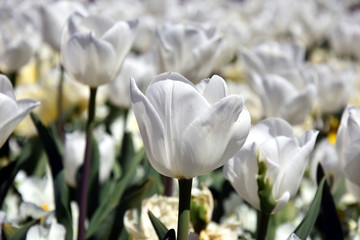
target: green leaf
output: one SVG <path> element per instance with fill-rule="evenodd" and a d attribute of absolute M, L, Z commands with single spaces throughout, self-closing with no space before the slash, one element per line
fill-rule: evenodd
<path fill-rule="evenodd" d="M 154 214 L 149 210 L 148 213 L 149 217 L 154 228 L 158 237 L 160 240 L 164 239 L 168 232 L 169 231 L 165 225 L 157 218 L 156 218 Z"/>
<path fill-rule="evenodd" d="M 90 221 L 87 233 L 86 234 L 86 238 L 91 237 L 106 220 L 106 219 L 110 214 L 113 209 L 118 205 L 123 194 L 125 190 L 135 173 L 137 167 L 144 158 L 145 154 L 143 149 L 133 155 L 123 159 L 124 163 L 123 170 L 123 174 L 120 179 L 115 182 L 112 187 L 112 191 L 109 191 L 109 195 L 106 197 L 107 201 L 103 201 L 97 209 Z"/>
<path fill-rule="evenodd" d="M 295 230 L 294 233 L 301 239 L 307 239 L 315 223 L 319 213 L 323 194 L 323 190 L 326 179 L 327 178 L 323 178 L 320 183 L 318 187 L 317 191 L 311 204 L 305 216 L 302 221 Z"/>
<path fill-rule="evenodd" d="M 100 188 L 99 177 L 99 168 L 100 154 L 97 141 L 93 137 L 92 148 L 92 155 L 90 173 L 89 185 L 88 198 L 88 217 L 91 218 L 91 217 L 94 213 L 99 205 Z"/>
<path fill-rule="evenodd" d="M 174 229 L 170 229 L 165 235 L 163 239 L 161 240 L 176 240 L 176 234 Z"/>
<path fill-rule="evenodd" d="M 111 229 L 110 236 L 106 239 L 117 239 L 123 229 L 123 221 L 126 210 L 134 208 L 139 207 L 146 194 L 150 189 L 150 188 L 154 182 L 154 180 L 150 178 L 143 182 L 142 184 L 130 187 L 124 192 L 124 196 L 122 199 L 120 204 L 116 207 L 115 212 L 114 220 Z"/>
<path fill-rule="evenodd" d="M 45 127 L 36 114 L 30 112 L 30 115 L 34 123 L 40 137 L 46 153 L 48 157 L 49 164 L 52 172 L 53 178 L 55 179 L 57 175 L 63 168 L 62 159 L 63 153 L 63 149 L 62 145 L 59 140 L 56 136 L 55 131 L 51 128 L 47 128 L 46 125 Z"/>
<path fill-rule="evenodd" d="M 61 172 L 59 172 L 54 180 L 55 205 L 56 206 L 55 210 L 55 214 L 58 221 L 60 223 L 65 226 L 66 232 L 66 240 L 72 240 L 73 238 L 72 216 L 71 211 L 70 204 L 69 189 L 65 182 L 64 171 L 63 169 Z"/>

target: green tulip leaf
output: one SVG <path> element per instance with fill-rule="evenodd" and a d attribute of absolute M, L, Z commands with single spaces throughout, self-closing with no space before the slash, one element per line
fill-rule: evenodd
<path fill-rule="evenodd" d="M 45 126 L 43 124 L 35 113 L 30 113 L 31 118 L 36 128 L 41 139 L 46 153 L 48 157 L 49 164 L 52 172 L 53 178 L 55 179 L 57 175 L 63 168 L 62 160 L 63 152 L 62 146 L 53 129 L 52 128 L 48 128 Z"/>
<path fill-rule="evenodd" d="M 90 219 L 96 210 L 97 206 L 99 206 L 99 204 L 100 198 L 99 200 L 100 193 L 99 172 L 100 165 L 99 164 L 100 158 L 100 154 L 97 141 L 93 137 L 92 146 L 92 155 L 90 173 L 88 197 L 89 204 L 88 207 L 88 215 Z"/>
<path fill-rule="evenodd" d="M 107 218 L 115 207 L 120 203 L 120 200 L 126 188 L 133 177 L 135 173 L 137 167 L 145 157 L 145 153 L 143 149 L 133 155 L 127 155 L 122 159 L 123 163 L 122 167 L 123 173 L 121 177 L 112 184 L 112 186 L 108 186 L 109 190 L 108 194 L 106 197 L 107 201 L 102 201 L 90 220 L 89 226 L 86 234 L 86 238 L 90 238 L 98 229 L 101 225 L 105 223 Z"/>
<path fill-rule="evenodd" d="M 148 213 L 149 217 L 157 235 L 160 240 L 165 239 L 166 239 L 166 235 L 167 235 L 169 231 L 165 225 L 149 210 Z"/>
<path fill-rule="evenodd" d="M 60 223 L 64 226 L 66 230 L 66 234 L 65 239 L 68 240 L 72 240 L 73 238 L 72 216 L 71 212 L 70 203 L 69 189 L 65 182 L 64 171 L 65 170 L 63 170 L 59 172 L 54 180 L 55 205 L 56 206 L 55 210 L 55 214 L 58 221 Z"/>
<path fill-rule="evenodd" d="M 176 234 L 174 229 L 170 229 L 165 235 L 163 239 L 161 240 L 176 240 Z"/>
<path fill-rule="evenodd" d="M 301 239 L 307 239 L 314 225 L 319 214 L 323 194 L 323 190 L 325 182 L 326 182 L 326 178 L 324 177 L 321 181 L 318 187 L 317 191 L 311 204 L 305 216 L 302 221 L 295 230 L 294 233 L 295 234 Z"/>
<path fill-rule="evenodd" d="M 132 186 L 126 189 L 123 196 L 125 196 L 121 199 L 121 203 L 115 208 L 114 215 L 114 219 L 110 225 L 110 235 L 105 239 L 118 239 L 118 237 L 121 233 L 122 230 L 124 230 L 124 226 L 123 221 L 126 210 L 139 207 L 144 197 L 150 189 L 155 180 L 150 178 L 139 185 Z M 103 235 L 105 234 L 100 234 Z"/>

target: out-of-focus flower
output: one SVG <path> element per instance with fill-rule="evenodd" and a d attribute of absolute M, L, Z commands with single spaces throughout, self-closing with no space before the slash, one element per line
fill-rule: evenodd
<path fill-rule="evenodd" d="M 40 39 L 32 22 L 28 21 L 28 19 L 24 17 L 24 15 L 15 11 L 15 10 L 3 7 L 5 8 L 0 8 L 0 71 L 4 73 L 10 73 L 14 72 L 18 70 L 28 62 L 37 48 L 40 43 Z"/>
<path fill-rule="evenodd" d="M 53 189 L 53 185 L 50 175 L 43 178 L 29 177 L 25 175 L 24 177 L 17 177 L 18 181 L 17 180 L 18 186 L 17 188 L 23 200 L 23 201 L 27 202 L 32 203 L 48 211 L 54 209 L 55 205 L 54 204 Z"/>
<path fill-rule="evenodd" d="M 250 115 L 245 107 L 241 96 L 229 95 L 227 85 L 221 77 L 215 75 L 210 79 L 206 79 L 195 85 L 178 73 L 164 73 L 157 76 L 150 84 L 145 95 L 136 86 L 135 80 L 131 80 L 131 95 L 132 107 L 139 125 L 146 153 L 151 164 L 157 171 L 166 176 L 181 179 L 190 179 L 207 173 L 221 166 L 241 148 L 245 141 L 250 127 Z"/>
<path fill-rule="evenodd" d="M 358 161 L 360 156 L 360 107 L 348 106 L 344 111 L 341 120 L 339 128 L 337 133 L 336 146 L 337 153 L 339 157 L 340 166 L 346 178 L 358 187 L 360 187 L 360 175 L 358 174 L 360 169 L 360 162 Z"/>
<path fill-rule="evenodd" d="M 42 27 L 42 36 L 44 41 L 56 51 L 60 52 L 61 38 L 62 31 L 68 17 L 75 12 L 84 13 L 85 15 L 86 11 L 83 5 L 78 2 L 74 1 L 60 0 L 62 1 L 49 2 L 48 4 L 44 5 L 40 8 L 41 21 Z"/>
<path fill-rule="evenodd" d="M 249 50 L 243 49 L 240 53 L 240 57 L 244 62 L 247 67 L 251 72 L 255 72 L 262 75 L 267 74 L 278 74 L 282 75 L 287 73 L 293 69 L 297 69 L 303 66 L 304 62 L 305 54 L 305 49 L 302 47 L 294 43 L 281 43 L 273 41 L 267 41 L 254 46 L 253 48 Z"/>
<path fill-rule="evenodd" d="M 329 35 L 330 44 L 332 48 L 338 55 L 345 56 L 355 57 L 360 60 L 360 50 L 356 47 L 356 43 L 360 38 L 360 26 L 358 21 L 350 18 L 345 18 L 337 22 L 335 26 L 332 30 Z"/>
<path fill-rule="evenodd" d="M 61 60 L 65 69 L 74 79 L 92 87 L 96 87 L 114 80 L 120 70 L 123 61 L 131 48 L 135 35 L 135 30 L 137 25 L 137 21 L 122 21 L 114 23 L 109 20 L 95 16 L 89 16 L 85 17 L 79 14 L 75 13 L 69 19 L 62 35 L 61 52 Z"/>
<path fill-rule="evenodd" d="M 294 137 L 292 127 L 285 121 L 279 118 L 269 118 L 260 122 L 251 128 L 248 138 L 243 148 L 232 158 L 225 164 L 224 169 L 225 178 L 228 179 L 239 195 L 243 198 L 255 208 L 268 214 L 275 213 L 284 207 L 287 202 L 295 195 L 299 188 L 308 158 L 314 146 L 318 132 L 314 130 L 308 131 L 298 138 Z M 267 196 L 274 200 L 274 204 L 273 209 L 261 209 L 260 204 L 260 198 L 258 194 L 259 188 L 258 182 L 263 175 L 263 180 L 265 185 L 270 185 L 271 192 L 271 196 Z"/>
<path fill-rule="evenodd" d="M 147 61 L 142 57 L 129 56 L 125 60 L 121 69 L 120 73 L 114 81 L 110 82 L 108 86 L 109 98 L 112 104 L 119 107 L 126 108 L 126 109 L 130 107 L 130 79 L 132 78 L 136 79 L 138 87 L 143 91 L 145 91 L 149 83 L 149 79 L 152 79 L 155 75 L 155 70 L 153 66 Z"/>
<path fill-rule="evenodd" d="M 155 195 L 150 198 L 142 201 L 141 210 L 140 216 L 136 209 L 126 211 L 124 217 L 124 224 L 126 229 L 130 235 L 132 239 L 157 239 L 156 233 L 148 216 L 149 209 L 168 229 L 177 229 L 178 213 L 177 211 L 178 207 L 178 197 L 171 197 L 159 196 Z"/>
<path fill-rule="evenodd" d="M 303 89 L 299 89 L 287 79 L 281 76 L 272 74 L 266 75 L 259 75 L 253 72 L 252 77 L 252 84 L 254 88 L 260 96 L 265 117 L 280 117 L 295 125 L 303 123 L 306 118 L 310 113 L 316 96 L 316 88 L 314 83 L 310 82 L 305 85 Z"/>
<path fill-rule="evenodd" d="M 66 135 L 64 159 L 65 177 L 66 182 L 71 186 L 75 187 L 77 184 L 77 172 L 79 168 L 82 164 L 84 159 L 85 143 L 85 133 L 81 132 L 75 132 L 71 133 L 67 133 Z M 109 135 L 99 130 L 94 132 L 95 137 L 97 140 L 100 154 L 99 165 L 99 181 L 102 182 L 106 180 L 109 176 L 112 170 L 113 164 L 115 160 L 115 144 L 113 138 Z"/>
<path fill-rule="evenodd" d="M 0 122 L 0 148 L 10 135 L 14 129 L 32 109 L 34 109 L 40 102 L 28 99 L 16 100 L 12 86 L 8 78 L 4 75 L 0 75 L 0 107 L 1 111 Z"/>
<path fill-rule="evenodd" d="M 201 79 L 208 77 L 214 69 L 217 62 L 218 53 L 222 39 L 218 32 L 214 29 L 210 29 L 208 30 L 197 25 L 185 24 L 173 24 L 167 23 L 157 31 L 157 46 L 156 50 L 159 72 L 178 72 L 193 82 L 197 82 Z"/>
<path fill-rule="evenodd" d="M 315 106 L 317 109 L 316 111 L 322 114 L 335 114 L 342 110 L 347 105 L 348 101 L 352 96 L 354 92 L 356 79 L 356 73 L 354 69 L 349 67 L 342 69 L 337 68 L 333 67 L 328 64 L 314 65 L 310 70 L 314 72 L 316 77 L 317 93 L 317 100 Z"/>
<path fill-rule="evenodd" d="M 331 144 L 327 139 L 323 139 L 322 141 L 318 143 L 317 147 L 315 148 L 314 153 L 312 158 L 311 169 L 311 176 L 314 181 L 316 181 L 316 176 L 317 172 L 318 164 L 320 164 L 328 178 L 331 179 L 332 185 L 332 190 L 335 191 L 339 185 L 342 177 L 342 172 L 340 168 L 338 154 L 337 156 L 335 145 Z"/>

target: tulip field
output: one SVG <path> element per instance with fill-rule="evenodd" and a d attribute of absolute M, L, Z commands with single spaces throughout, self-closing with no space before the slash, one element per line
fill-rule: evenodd
<path fill-rule="evenodd" d="M 355 0 L 223 0 L 192 1 L 188 0 L 38 0 L 0 0 L 0 240 L 219 240 L 360 240 L 360 4 Z"/>

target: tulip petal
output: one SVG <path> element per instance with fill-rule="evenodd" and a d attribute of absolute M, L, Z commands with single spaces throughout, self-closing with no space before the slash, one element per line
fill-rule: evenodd
<path fill-rule="evenodd" d="M 312 109 L 313 104 L 315 97 L 315 86 L 309 84 L 308 88 L 307 88 L 296 97 L 289 102 L 283 107 L 281 112 L 280 115 L 290 123 L 295 125 L 303 123 L 305 119 L 308 115 Z"/>
<path fill-rule="evenodd" d="M 15 101 L 16 99 L 15 97 L 13 88 L 11 83 L 9 79 L 4 75 L 0 74 L 0 92 L 1 94 L 5 94 L 7 96 L 11 99 Z"/>
<path fill-rule="evenodd" d="M 345 155 L 346 163 L 344 167 L 344 171 L 346 176 L 348 179 L 359 187 L 360 187 L 360 173 L 359 175 L 360 166 L 359 162 L 360 156 L 360 139 L 358 140 L 353 142 L 348 146 L 347 147 L 348 149 Z"/>
<path fill-rule="evenodd" d="M 104 41 L 100 41 L 94 38 L 91 33 L 79 33 L 72 36 L 62 47 L 61 56 L 62 62 L 67 72 L 73 76 L 77 80 L 92 87 L 96 87 L 112 80 L 112 73 L 114 68 L 115 56 L 114 50 L 110 44 Z"/>
<path fill-rule="evenodd" d="M 223 159 L 223 156 L 229 154 L 225 152 L 229 141 L 234 133 L 234 124 L 237 120 L 244 106 L 242 97 L 233 95 L 222 99 L 205 112 L 195 119 L 186 129 L 183 134 L 183 138 L 181 142 L 181 164 L 177 164 L 180 166 L 185 178 L 192 178 L 209 172 L 223 165 L 228 159 Z M 245 125 L 244 127 L 244 134 L 240 136 L 239 143 L 247 137 L 247 130 Z M 238 149 L 230 149 L 233 150 L 232 154 L 235 154 Z"/>
<path fill-rule="evenodd" d="M 258 173 L 258 168 L 256 154 L 256 145 L 254 144 L 248 147 L 244 147 L 232 158 L 224 165 L 223 172 L 225 177 L 232 185 L 238 194 L 255 208 L 260 210 L 260 202 L 258 194 L 258 189 L 256 177 Z"/>
<path fill-rule="evenodd" d="M 271 138 L 273 138 L 279 136 L 283 136 L 291 138 L 293 137 L 293 129 L 291 125 L 287 122 L 281 118 L 268 118 L 264 120 L 263 120 L 251 128 L 247 141 L 250 142 L 255 142 L 259 144 Z"/>
<path fill-rule="evenodd" d="M 5 101 L 5 102 L 1 99 L 5 96 L 0 94 L 0 107 L 2 111 L 0 122 L 0 147 L 1 147 L 10 135 L 16 126 L 24 119 L 27 114 L 29 114 L 32 109 L 36 107 L 40 103 L 37 101 L 28 99 L 24 100 L 20 100 L 15 103 L 16 102 L 10 101 Z M 2 114 L 5 113 L 4 115 Z"/>
<path fill-rule="evenodd" d="M 110 43 L 114 49 L 116 57 L 116 62 L 115 69 L 113 77 L 115 77 L 119 72 L 123 62 L 130 49 L 132 46 L 135 36 L 135 28 L 137 27 L 138 21 L 133 21 L 129 22 L 118 22 L 113 26 L 105 32 L 101 39 Z"/>
<path fill-rule="evenodd" d="M 131 79 L 130 87 L 131 99 L 132 107 L 137 121 L 139 126 L 140 131 L 144 144 L 145 151 L 148 158 L 153 168 L 162 174 L 169 177 L 173 177 L 171 170 L 172 160 L 167 157 L 169 150 L 166 148 L 164 138 L 164 126 L 162 121 L 158 114 L 150 102 L 138 88 L 134 79 Z"/>
<path fill-rule="evenodd" d="M 275 213 L 279 211 L 289 202 L 290 198 L 291 197 L 289 192 L 284 192 L 279 199 L 276 199 L 276 203 L 277 202 L 275 207 L 272 212 L 273 213 Z"/>
<path fill-rule="evenodd" d="M 227 96 L 229 92 L 228 88 L 224 79 L 217 75 L 215 75 L 210 78 L 212 79 L 206 79 L 202 80 L 199 84 L 196 85 L 196 87 L 203 97 L 212 105 L 221 99 Z"/>
<path fill-rule="evenodd" d="M 180 160 L 176 161 L 175 159 L 179 159 L 181 155 L 179 149 L 181 145 L 181 139 L 185 130 L 196 117 L 209 108 L 209 104 L 207 102 L 200 94 L 192 83 L 180 75 L 172 73 L 168 73 L 166 74 L 162 74 L 153 81 L 146 92 L 146 96 L 151 103 L 164 125 L 165 148 L 167 149 L 167 158 L 173 162 L 174 166 L 173 165 L 174 174 L 178 177 L 182 177 L 184 166 L 179 166 L 184 164 Z"/>

